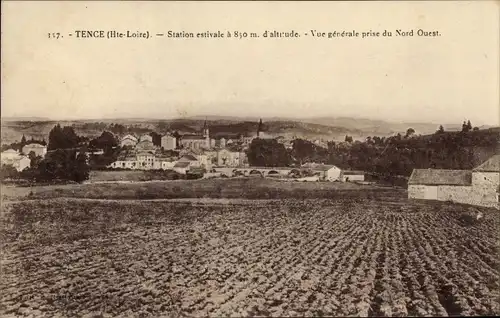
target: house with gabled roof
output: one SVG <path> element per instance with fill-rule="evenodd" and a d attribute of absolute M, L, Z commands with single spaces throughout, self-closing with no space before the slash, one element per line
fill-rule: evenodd
<path fill-rule="evenodd" d="M 408 182 L 408 197 L 412 199 L 419 199 L 447 201 L 483 206 L 495 207 L 499 207 L 500 167 L 500 155 L 495 155 L 472 170 L 421 169 L 414 169 Z"/>
<path fill-rule="evenodd" d="M 120 139 L 120 146 L 123 147 L 127 146 L 131 147 L 135 147 L 135 146 L 138 142 L 138 138 L 130 134 L 127 134 Z"/>

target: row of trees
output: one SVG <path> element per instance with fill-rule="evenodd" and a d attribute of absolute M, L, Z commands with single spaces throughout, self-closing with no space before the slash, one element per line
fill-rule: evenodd
<path fill-rule="evenodd" d="M 349 144 L 329 142 L 327 150 L 308 141 L 299 139 L 294 141 L 292 149 L 288 150 L 281 144 L 274 140 L 257 139 L 253 141 L 248 150 L 247 154 L 250 165 L 263 166 L 287 166 L 300 165 L 306 162 L 313 162 L 331 164 L 341 167 L 364 171 L 382 175 L 403 176 L 409 176 L 414 168 L 466 169 L 470 169 L 497 151 L 499 131 L 478 130 L 454 132 L 445 132 L 431 135 L 410 137 L 415 133 L 409 130 L 405 136 L 399 134 L 391 137 L 369 137 L 363 142 L 357 141 Z"/>
<path fill-rule="evenodd" d="M 48 151 L 44 158 L 38 157 L 32 151 L 29 155 L 30 159 L 30 167 L 20 172 L 15 171 L 12 167 L 6 166 L 2 167 L 2 177 L 20 178 L 34 182 L 67 181 L 72 181 L 81 182 L 88 179 L 90 170 L 87 156 L 84 150 L 82 151 L 83 146 L 88 139 L 77 135 L 73 127 L 69 126 L 62 127 L 58 124 L 49 132 Z M 94 141 L 98 143 L 109 136 L 105 134 L 102 138 Z M 21 143 L 28 143 L 23 136 Z"/>
<path fill-rule="evenodd" d="M 47 154 L 45 158 L 35 157 L 31 157 L 31 166 L 19 172 L 12 165 L 3 165 L 0 174 L 3 180 L 8 179 L 20 179 L 36 183 L 41 182 L 71 181 L 80 182 L 88 179 L 89 175 L 90 169 L 87 163 L 87 158 L 86 154 L 73 150 L 58 149 Z"/>

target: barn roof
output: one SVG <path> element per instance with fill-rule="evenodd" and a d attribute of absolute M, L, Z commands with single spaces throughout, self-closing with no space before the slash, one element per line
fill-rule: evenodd
<path fill-rule="evenodd" d="M 316 165 L 318 166 L 313 166 L 311 169 L 315 171 L 327 171 L 333 168 L 336 168 L 336 166 L 332 165 Z"/>
<path fill-rule="evenodd" d="M 468 170 L 455 170 L 433 169 L 414 169 L 412 173 L 408 182 L 409 185 L 461 185 L 465 186 L 467 185 L 471 185 L 472 179 L 472 172 Z"/>
<path fill-rule="evenodd" d="M 484 172 L 500 172 L 500 155 L 495 155 L 489 159 L 485 162 L 473 169 L 473 171 Z"/>
<path fill-rule="evenodd" d="M 343 173 L 345 175 L 364 175 L 365 173 L 364 171 L 348 170 L 344 170 Z"/>

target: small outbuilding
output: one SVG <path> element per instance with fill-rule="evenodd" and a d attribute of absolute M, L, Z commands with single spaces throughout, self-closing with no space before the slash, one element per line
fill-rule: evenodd
<path fill-rule="evenodd" d="M 408 198 L 447 201 L 499 208 L 500 172 L 500 155 L 495 155 L 483 163 L 472 170 L 417 169 L 414 169 L 408 182 Z"/>
<path fill-rule="evenodd" d="M 343 170 L 341 174 L 341 181 L 346 182 L 361 182 L 365 181 L 365 174 L 363 171 L 347 170 Z"/>
<path fill-rule="evenodd" d="M 465 170 L 424 169 L 414 169 L 408 181 L 408 194 L 409 198 L 435 200 L 448 199 L 444 197 L 444 193 L 448 193 L 449 195 L 456 196 L 463 194 L 465 196 L 471 185 L 472 177 L 472 172 Z"/>

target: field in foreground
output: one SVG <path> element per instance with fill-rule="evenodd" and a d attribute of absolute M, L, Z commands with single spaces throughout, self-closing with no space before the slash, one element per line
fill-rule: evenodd
<path fill-rule="evenodd" d="M 54 199 L 4 203 L 0 238 L 3 243 L 0 315 L 69 316 L 158 316 L 162 315 L 215 316 L 309 316 L 382 315 L 386 316 L 463 315 L 499 315 L 500 276 L 498 247 L 499 213 L 494 210 L 442 203 L 414 202 L 395 196 L 387 201 L 366 199 L 308 200 L 256 200 L 252 202 L 236 201 L 232 204 L 204 203 L 133 202 Z M 482 222 L 472 222 L 462 217 L 469 209 L 484 212 Z"/>
<path fill-rule="evenodd" d="M 97 183 L 56 185 L 29 187 L 9 187 L 2 185 L 1 189 L 2 199 L 7 200 L 30 199 L 44 199 L 65 197 L 103 199 L 157 199 L 180 198 L 233 198 L 256 199 L 277 199 L 294 198 L 298 199 L 315 198 L 360 197 L 372 198 L 390 196 L 397 192 L 402 192 L 403 190 L 396 191 L 392 188 L 369 185 L 360 185 L 353 183 L 331 182 L 285 182 L 263 178 L 235 178 L 233 179 L 186 180 L 127 183 Z"/>

